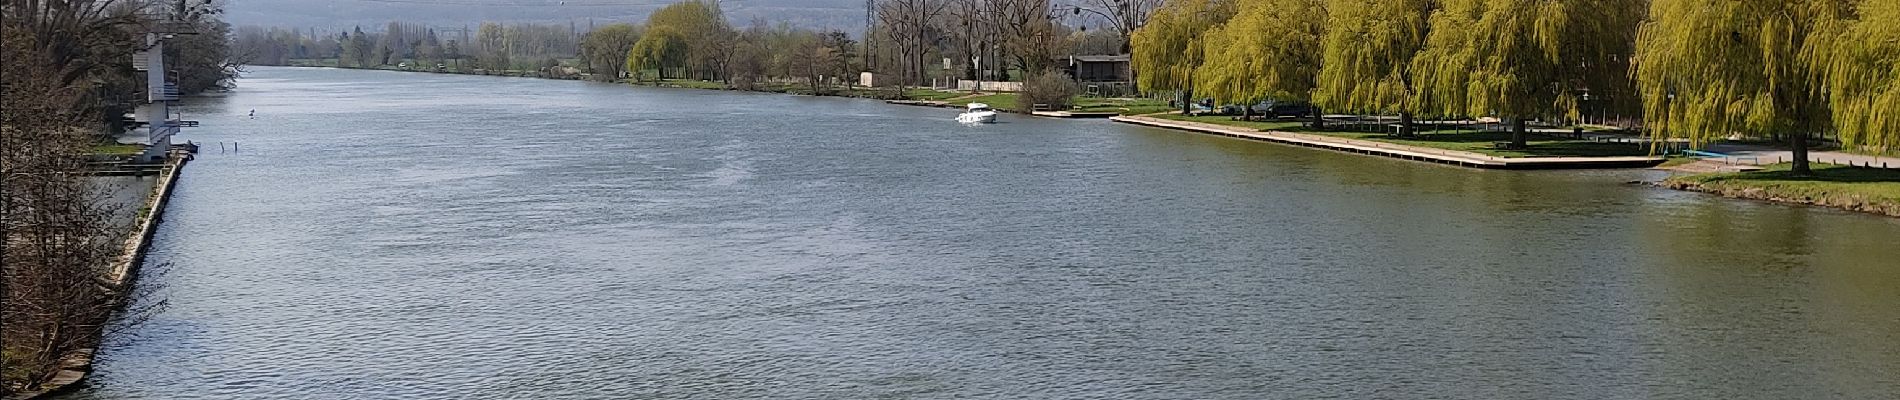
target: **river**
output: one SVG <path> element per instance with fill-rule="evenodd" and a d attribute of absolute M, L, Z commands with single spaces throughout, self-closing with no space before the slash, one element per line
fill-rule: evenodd
<path fill-rule="evenodd" d="M 160 285 L 166 308 L 111 340 L 89 385 L 66 399 L 612 398 L 1034 398 L 1038 399 L 1545 398 L 1873 399 L 1900 396 L 1900 219 L 1738 200 L 1624 184 L 1659 176 L 1653 171 L 1488 171 L 1314 150 L 1109 123 L 1003 116 L 1000 125 L 955 125 L 953 110 L 895 106 L 873 101 L 508 78 L 328 69 L 254 68 L 232 93 L 190 100 L 186 114 L 205 123 L 179 137 L 206 146 L 182 177 L 156 239 L 144 283 Z"/>

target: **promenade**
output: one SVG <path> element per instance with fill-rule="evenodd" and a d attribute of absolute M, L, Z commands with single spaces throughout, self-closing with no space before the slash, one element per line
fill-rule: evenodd
<path fill-rule="evenodd" d="M 1660 164 L 1665 159 L 1660 156 L 1573 157 L 1498 157 L 1479 153 L 1422 147 L 1319 135 L 1274 131 L 1260 131 L 1244 128 L 1186 121 L 1179 121 L 1141 116 L 1120 116 L 1109 119 L 1116 122 L 1166 128 L 1245 139 L 1412 160 L 1486 169 L 1560 169 L 1583 168 L 1645 168 Z"/>

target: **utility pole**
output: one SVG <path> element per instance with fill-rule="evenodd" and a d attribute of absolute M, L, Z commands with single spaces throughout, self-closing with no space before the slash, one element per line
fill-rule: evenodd
<path fill-rule="evenodd" d="M 873 43 L 873 39 L 876 23 L 876 0 L 866 0 L 865 5 L 866 16 L 865 23 L 865 29 L 863 34 L 864 50 L 862 57 L 864 58 L 864 66 L 867 71 L 876 71 L 875 45 Z"/>

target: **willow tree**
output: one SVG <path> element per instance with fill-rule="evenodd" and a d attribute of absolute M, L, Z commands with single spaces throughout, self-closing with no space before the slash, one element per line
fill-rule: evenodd
<path fill-rule="evenodd" d="M 1592 89 L 1605 90 L 1626 87 L 1631 44 L 1642 17 L 1642 0 L 1444 0 L 1430 19 L 1431 29 L 1424 48 L 1415 56 L 1411 69 L 1415 90 L 1414 111 L 1439 115 L 1462 116 L 1495 115 L 1511 121 L 1511 144 L 1520 148 L 1526 145 L 1526 119 L 1579 115 L 1580 95 Z"/>
<path fill-rule="evenodd" d="M 666 27 L 677 33 L 679 38 L 683 39 L 687 62 L 685 75 L 693 75 L 698 72 L 699 77 L 709 79 L 724 79 L 726 63 L 731 52 L 733 33 L 718 2 L 709 0 L 685 0 L 662 7 L 649 15 L 647 25 L 648 29 Z"/>
<path fill-rule="evenodd" d="M 633 76 L 635 81 L 639 81 L 639 76 L 647 68 L 657 69 L 656 81 L 667 79 L 666 69 L 675 67 L 684 68 L 688 65 L 688 48 L 687 39 L 676 28 L 663 25 L 649 28 L 626 55 L 626 70 Z"/>
<path fill-rule="evenodd" d="M 1900 149 L 1900 1 L 1863 0 L 1854 18 L 1837 23 L 1838 33 L 1827 38 L 1833 43 L 1813 47 L 1812 59 L 1825 76 L 1824 83 L 1828 93 L 1833 125 L 1844 146 L 1888 150 Z"/>
<path fill-rule="evenodd" d="M 1170 0 L 1153 14 L 1147 24 L 1136 30 L 1132 38 L 1131 68 L 1135 71 L 1137 87 L 1142 91 L 1181 91 L 1183 113 L 1188 112 L 1194 81 L 1194 71 L 1201 65 L 1204 58 L 1204 42 L 1201 34 L 1218 26 L 1234 15 L 1235 5 L 1232 0 Z"/>
<path fill-rule="evenodd" d="M 1643 23 L 1637 38 L 1634 75 L 1643 100 L 1645 122 L 1653 139 L 1686 138 L 1694 147 L 1736 133 L 1765 136 L 1785 134 L 1794 152 L 1792 174 L 1809 175 L 1807 137 L 1830 126 L 1828 100 L 1817 70 L 1803 53 L 1813 53 L 1821 45 L 1829 43 L 1825 27 L 1851 14 L 1853 0 L 1652 0 L 1649 20 Z"/>
<path fill-rule="evenodd" d="M 1198 69 L 1193 88 L 1224 103 L 1250 104 L 1262 100 L 1271 99 L 1310 101 L 1320 67 L 1320 44 L 1324 29 L 1324 0 L 1240 0 L 1237 4 L 1241 11 L 1224 25 L 1208 35 L 1204 62 Z M 1319 124 L 1318 113 L 1315 113 L 1314 123 Z"/>
<path fill-rule="evenodd" d="M 1411 133 L 1411 83 L 1409 79 L 1409 69 L 1413 59 L 1426 40 L 1430 15 L 1436 2 L 1432 0 L 1327 0 L 1326 29 L 1321 42 L 1321 68 L 1313 95 L 1315 104 L 1330 109 L 1365 113 L 1400 114 L 1403 133 Z"/>

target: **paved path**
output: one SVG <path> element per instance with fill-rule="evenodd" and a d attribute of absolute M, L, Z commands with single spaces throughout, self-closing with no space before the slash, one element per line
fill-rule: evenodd
<path fill-rule="evenodd" d="M 1754 160 L 1730 158 L 1731 162 L 1743 164 L 1761 165 L 1778 163 L 1793 159 L 1792 151 L 1767 146 L 1735 144 L 1712 144 L 1706 147 L 1707 151 L 1742 157 L 1754 157 Z M 1808 158 L 1811 162 L 1835 164 L 1846 164 L 1895 169 L 1900 169 L 1900 158 L 1871 156 L 1832 151 L 1810 151 Z"/>
<path fill-rule="evenodd" d="M 1221 125 L 1138 116 L 1111 117 L 1111 121 L 1168 128 L 1240 138 L 1358 153 L 1479 168 L 1519 169 L 1650 167 L 1662 162 L 1662 157 L 1639 156 L 1623 157 L 1539 157 L 1517 158 L 1498 157 L 1480 153 L 1450 150 L 1317 135 L 1275 131 L 1267 132 Z"/>

